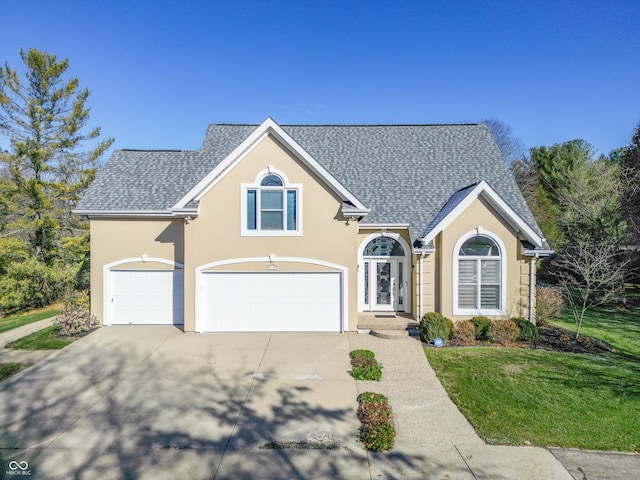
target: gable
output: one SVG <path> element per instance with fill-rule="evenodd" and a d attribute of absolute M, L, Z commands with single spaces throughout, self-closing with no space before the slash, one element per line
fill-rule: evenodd
<path fill-rule="evenodd" d="M 421 235 L 420 241 L 425 245 L 431 243 L 436 236 L 450 225 L 472 205 L 477 199 L 481 198 L 493 207 L 496 216 L 508 224 L 515 234 L 523 240 L 527 240 L 537 247 L 542 247 L 544 239 L 527 224 L 496 192 L 485 180 L 478 183 L 464 188 L 454 193 L 437 214 Z"/>
<path fill-rule="evenodd" d="M 232 169 L 256 148 L 266 138 L 271 137 L 275 140 L 304 166 L 316 175 L 318 179 L 322 182 L 340 198 L 344 204 L 345 213 L 362 216 L 366 216 L 369 211 L 365 205 L 307 152 L 288 134 L 269 117 L 239 145 L 217 165 L 208 174 L 174 205 L 173 209 L 178 210 L 185 208 L 190 203 L 199 201 L 202 197 Z"/>

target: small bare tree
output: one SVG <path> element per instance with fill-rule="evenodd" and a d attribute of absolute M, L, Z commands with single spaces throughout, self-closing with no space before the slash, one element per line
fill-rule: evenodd
<path fill-rule="evenodd" d="M 616 301 L 624 295 L 624 274 L 627 261 L 620 258 L 618 249 L 615 245 L 582 241 L 575 244 L 566 246 L 552 261 L 553 273 L 572 313 L 576 326 L 576 341 L 579 337 L 580 331 L 586 312 L 594 307 Z"/>

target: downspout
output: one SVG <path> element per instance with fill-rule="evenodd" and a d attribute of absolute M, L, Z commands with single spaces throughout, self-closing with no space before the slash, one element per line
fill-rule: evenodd
<path fill-rule="evenodd" d="M 535 323 L 535 308 L 534 304 L 535 286 L 535 263 L 538 257 L 537 253 L 531 257 L 530 263 L 529 282 L 529 314 L 528 319 L 530 323 Z"/>
<path fill-rule="evenodd" d="M 423 314 L 423 284 L 422 265 L 422 261 L 424 257 L 424 253 L 422 251 L 418 257 L 418 273 L 419 277 L 418 284 L 418 293 L 419 297 L 418 302 L 418 321 L 422 320 Z"/>

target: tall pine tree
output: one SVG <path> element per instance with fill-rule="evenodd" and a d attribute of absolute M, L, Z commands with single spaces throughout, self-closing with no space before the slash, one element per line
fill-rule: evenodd
<path fill-rule="evenodd" d="M 112 143 L 112 139 L 100 140 L 100 128 L 86 129 L 90 111 L 87 105 L 89 90 L 80 88 L 78 79 L 66 76 L 69 64 L 67 59 L 59 61 L 56 56 L 36 49 L 20 52 L 24 66 L 22 74 L 5 63 L 0 69 L 0 136 L 6 137 L 10 143 L 9 151 L 0 151 L 0 313 L 45 305 L 59 298 L 64 289 L 75 286 L 80 266 L 86 263 L 88 252 L 88 225 L 70 212 L 94 178 L 98 159 Z"/>
<path fill-rule="evenodd" d="M 85 227 L 71 214 L 71 210 L 94 177 L 98 159 L 111 144 L 113 139 L 99 140 L 100 128 L 84 132 L 91 111 L 87 107 L 89 89 L 80 89 L 78 78 L 64 79 L 69 63 L 67 59 L 59 61 L 56 56 L 36 49 L 19 52 L 26 68 L 23 78 L 6 63 L 0 70 L 0 134 L 10 139 L 10 151 L 2 156 L 4 194 L 0 196 L 9 204 L 0 223 L 3 238 L 15 236 L 26 240 L 29 253 L 50 267 L 62 256 L 62 239 L 82 234 Z M 89 150 L 80 151 L 88 141 L 95 144 Z"/>

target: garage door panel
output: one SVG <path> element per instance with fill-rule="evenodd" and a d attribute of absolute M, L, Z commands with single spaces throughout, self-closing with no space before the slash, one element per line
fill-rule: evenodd
<path fill-rule="evenodd" d="M 271 272 L 267 273 L 247 272 L 223 272 L 209 273 L 202 273 L 201 307 L 200 312 L 203 331 L 341 331 L 341 277 L 340 273 L 312 272 Z"/>
<path fill-rule="evenodd" d="M 179 270 L 166 270 L 158 271 L 136 270 L 129 271 L 119 270 L 110 272 L 111 290 L 111 307 L 110 324 L 163 324 L 168 325 L 177 324 L 183 324 L 183 272 Z"/>

